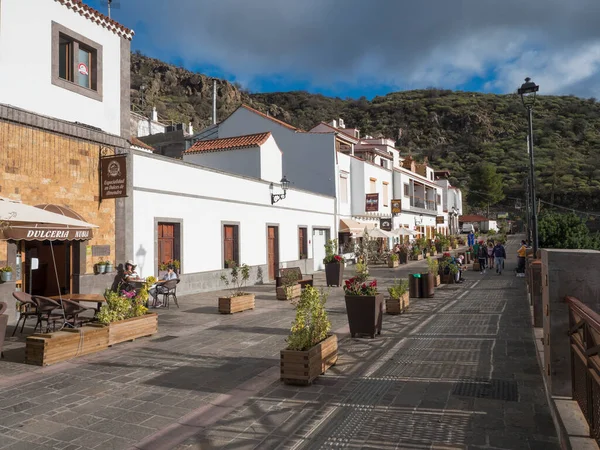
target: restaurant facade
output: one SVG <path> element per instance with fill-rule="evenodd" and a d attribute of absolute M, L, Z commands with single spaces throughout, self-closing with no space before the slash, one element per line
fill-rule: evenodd
<path fill-rule="evenodd" d="M 13 291 L 23 291 L 44 296 L 96 291 L 111 284 L 115 274 L 95 275 L 95 264 L 100 260 L 115 262 L 122 260 L 124 252 L 119 253 L 119 227 L 126 219 L 122 213 L 124 200 L 110 195 L 110 189 L 101 185 L 101 168 L 112 160 L 120 164 L 123 160 L 115 157 L 129 149 L 129 66 L 131 31 L 82 3 L 71 0 L 33 0 L 26 2 L 10 1 L 0 2 L 0 52 L 3 56 L 3 69 L 0 74 L 0 197 L 95 225 L 88 228 L 70 228 L 57 224 L 31 223 L 31 228 L 5 229 L 0 244 L 0 266 L 12 268 L 12 280 L 0 283 L 0 297 L 9 303 L 9 316 L 15 317 Z M 46 46 L 37 46 L 37 58 L 32 58 L 10 43 L 24 40 L 51 43 Z M 10 202 L 3 202 L 4 226 L 11 215 Z M 119 165 L 120 179 L 126 178 L 127 166 Z"/>

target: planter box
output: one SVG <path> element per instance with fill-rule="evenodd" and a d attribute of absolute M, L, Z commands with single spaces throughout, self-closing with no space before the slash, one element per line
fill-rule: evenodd
<path fill-rule="evenodd" d="M 381 335 L 383 306 L 383 294 L 379 294 L 372 296 L 354 296 L 346 295 L 345 300 L 351 337 L 358 335 L 368 335 L 373 339 L 377 333 Z"/>
<path fill-rule="evenodd" d="M 120 321 L 109 323 L 108 326 L 102 326 L 108 328 L 109 338 L 108 346 L 127 341 L 132 341 L 138 338 L 152 335 L 158 332 L 158 315 L 155 313 L 148 313 L 141 316 Z"/>
<path fill-rule="evenodd" d="M 434 287 L 436 287 L 440 286 L 441 282 L 441 278 L 439 274 L 434 277 Z"/>
<path fill-rule="evenodd" d="M 433 273 L 422 273 L 419 281 L 421 285 L 421 290 L 420 288 L 422 298 L 430 298 L 434 296 L 434 278 L 435 278 Z"/>
<path fill-rule="evenodd" d="M 219 297 L 218 302 L 218 309 L 221 314 L 231 314 L 255 308 L 255 294 L 246 294 L 241 296 L 231 297 Z"/>
<path fill-rule="evenodd" d="M 388 268 L 395 268 L 399 266 L 399 260 L 388 260 Z"/>
<path fill-rule="evenodd" d="M 478 262 L 474 262 L 473 265 L 473 271 L 481 271 L 481 268 L 479 263 Z"/>
<path fill-rule="evenodd" d="M 444 274 L 440 276 L 441 278 L 441 283 L 444 284 L 455 284 L 455 279 L 453 274 Z"/>
<path fill-rule="evenodd" d="M 294 298 L 300 297 L 302 289 L 300 284 L 297 284 L 290 287 L 286 287 L 282 286 L 276 288 L 276 298 L 279 300 L 290 300 Z"/>
<path fill-rule="evenodd" d="M 386 313 L 392 315 L 396 315 L 404 313 L 408 308 L 410 299 L 408 291 L 398 299 L 386 298 Z"/>
<path fill-rule="evenodd" d="M 85 326 L 78 329 L 66 328 L 59 332 L 35 334 L 26 338 L 26 363 L 45 366 L 68 360 L 107 349 L 109 345 L 109 327 Z"/>
<path fill-rule="evenodd" d="M 323 373 L 337 362 L 338 354 L 338 344 L 336 335 L 331 335 L 323 341 L 306 351 L 288 350 L 281 350 L 280 355 L 280 377 L 283 382 L 287 384 L 293 384 L 306 385 L 311 384 L 313 380 Z"/>
<path fill-rule="evenodd" d="M 338 287 L 343 285 L 344 264 L 332 263 L 325 264 L 326 284 L 328 286 L 336 286 Z"/>

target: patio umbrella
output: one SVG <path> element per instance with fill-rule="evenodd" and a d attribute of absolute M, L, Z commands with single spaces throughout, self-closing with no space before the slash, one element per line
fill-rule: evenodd
<path fill-rule="evenodd" d="M 396 237 L 391 233 L 386 231 L 379 228 L 373 228 L 369 233 L 369 237 L 380 238 L 382 238 L 386 239 Z"/>
<path fill-rule="evenodd" d="M 405 228 L 400 228 L 393 231 L 397 236 L 411 236 L 413 235 L 409 229 Z"/>

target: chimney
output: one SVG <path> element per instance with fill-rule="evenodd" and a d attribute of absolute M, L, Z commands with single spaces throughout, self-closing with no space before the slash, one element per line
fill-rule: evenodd
<path fill-rule="evenodd" d="M 333 119 L 335 120 L 333 120 L 328 124 L 335 128 L 337 128 L 338 127 L 337 120 Z"/>
<path fill-rule="evenodd" d="M 158 120 L 158 116 L 157 112 L 156 107 L 153 107 L 152 112 L 152 121 L 157 122 Z"/>
<path fill-rule="evenodd" d="M 343 119 L 339 118 L 338 123 L 338 127 L 341 128 L 345 128 L 345 124 Z"/>
<path fill-rule="evenodd" d="M 193 133 L 193 126 L 191 120 L 188 125 L 188 132 L 191 136 Z"/>

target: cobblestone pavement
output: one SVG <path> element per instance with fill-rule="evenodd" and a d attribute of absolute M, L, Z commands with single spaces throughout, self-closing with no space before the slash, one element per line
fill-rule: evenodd
<path fill-rule="evenodd" d="M 440 288 L 433 299 L 413 299 L 408 314 L 384 317 L 383 334 L 375 339 L 349 339 L 342 289 L 331 288 L 327 307 L 333 327 L 341 341 L 338 364 L 308 387 L 285 386 L 279 380 L 279 356 L 294 314 L 292 305 L 275 299 L 273 286 L 252 287 L 257 296 L 256 310 L 227 316 L 216 314 L 217 292 L 180 298 L 180 308 L 160 312 L 158 336 L 116 346 L 106 351 L 45 368 L 22 365 L 23 340 L 9 339 L 5 361 L 0 362 L 0 449 L 219 449 L 308 449 L 331 448 L 414 449 L 437 448 L 554 449 L 558 446 L 536 358 L 523 279 L 514 277 L 510 262 L 503 276 L 467 271 L 465 284 Z M 417 263 L 398 269 L 372 268 L 371 274 L 384 285 L 425 264 Z M 507 253 L 514 254 L 517 247 L 510 245 Z M 321 274 L 315 284 L 325 284 Z"/>

